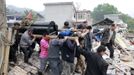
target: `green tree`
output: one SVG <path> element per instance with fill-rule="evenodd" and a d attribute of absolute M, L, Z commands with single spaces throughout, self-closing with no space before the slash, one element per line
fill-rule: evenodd
<path fill-rule="evenodd" d="M 128 24 L 128 28 L 131 29 L 133 29 L 134 27 L 134 18 L 133 18 L 127 14 L 123 14 L 122 12 L 121 18 L 123 21 L 124 22 Z"/>
<path fill-rule="evenodd" d="M 133 29 L 134 27 L 134 18 L 133 18 L 127 14 L 125 14 L 121 12 L 119 12 L 117 8 L 112 5 L 111 5 L 107 3 L 103 4 L 101 4 L 94 8 L 94 9 L 91 15 L 92 15 L 92 19 L 93 18 L 95 22 L 98 21 L 102 20 L 103 18 L 104 20 L 104 15 L 111 14 L 121 14 L 121 19 L 122 19 L 124 23 L 128 24 L 128 28 L 131 29 Z"/>
<path fill-rule="evenodd" d="M 114 14 L 118 13 L 118 12 L 117 8 L 112 5 L 111 5 L 107 3 L 103 4 L 98 5 L 96 8 L 95 7 L 92 13 L 92 17 L 95 21 L 99 21 L 103 19 L 104 19 L 104 15 L 109 14 Z"/>

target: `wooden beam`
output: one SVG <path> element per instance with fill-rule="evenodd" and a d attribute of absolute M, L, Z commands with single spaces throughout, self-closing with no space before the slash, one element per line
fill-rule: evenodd
<path fill-rule="evenodd" d="M 3 39 L 8 39 L 6 40 L 10 41 L 11 37 L 10 38 L 11 34 L 11 31 L 8 31 L 7 33 L 7 26 L 8 28 L 6 21 L 6 1 L 4 0 L 0 0 L 0 30 L 4 35 L 5 36 L 7 37 Z M 3 56 L 4 58 L 2 62 L 3 62 L 3 64 L 0 64 L 1 65 L 2 65 L 2 68 L 0 70 L 0 75 L 8 75 L 8 61 L 9 57 L 8 59 L 9 55 L 9 50 L 10 46 L 3 45 L 2 47 L 2 51 L 1 49 L 0 52 L 3 51 L 4 51 L 3 54 L 4 52 Z M 6 34 L 7 34 L 7 35 L 6 36 Z"/>
<path fill-rule="evenodd" d="M 72 40 L 76 40 L 74 39 L 79 38 L 77 37 L 65 36 L 65 38 Z M 59 37 L 56 35 L 50 35 L 48 36 L 52 39 Z M 41 35 L 34 34 L 34 37 L 41 38 L 43 36 Z"/>
<path fill-rule="evenodd" d="M 3 75 L 8 75 L 8 69 L 9 65 L 8 67 L 9 61 L 9 57 L 10 47 L 11 46 L 7 45 L 5 47 L 4 60 L 4 66 L 3 64 L 4 68 L 3 71 Z M 8 32 L 7 33 L 7 40 L 10 40 L 11 42 L 12 33 L 12 29 L 9 28 Z"/>
<path fill-rule="evenodd" d="M 79 38 L 77 37 L 65 36 L 65 38 L 72 40 L 76 40 L 74 39 Z M 44 36 L 42 35 L 34 34 L 33 36 L 37 38 L 42 38 Z M 53 39 L 57 38 L 59 36 L 55 35 L 49 35 L 50 38 Z M 22 35 L 22 33 L 19 33 L 19 35 Z"/>

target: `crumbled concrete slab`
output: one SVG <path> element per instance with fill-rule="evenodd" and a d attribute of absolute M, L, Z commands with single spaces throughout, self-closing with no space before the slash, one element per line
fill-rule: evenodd
<path fill-rule="evenodd" d="M 32 69 L 29 67 L 25 67 L 24 70 L 28 72 L 30 72 Z"/>
<path fill-rule="evenodd" d="M 9 73 L 8 75 L 27 75 L 27 72 L 18 66 L 15 66 Z"/>
<path fill-rule="evenodd" d="M 32 70 L 31 73 L 35 75 L 35 73 L 36 75 L 38 71 L 36 70 Z"/>

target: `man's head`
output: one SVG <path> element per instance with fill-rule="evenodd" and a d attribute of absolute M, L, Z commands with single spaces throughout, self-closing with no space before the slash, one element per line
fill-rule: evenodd
<path fill-rule="evenodd" d="M 33 34 L 33 29 L 31 28 L 28 29 L 28 33 L 31 37 Z"/>
<path fill-rule="evenodd" d="M 77 26 L 77 29 L 84 29 L 83 25 L 81 24 Z"/>
<path fill-rule="evenodd" d="M 20 24 L 21 23 L 15 22 L 14 24 L 14 28 L 17 29 L 19 28 Z"/>
<path fill-rule="evenodd" d="M 50 39 L 48 35 L 49 35 L 48 32 L 44 32 L 43 34 L 43 38 L 46 40 L 49 40 Z"/>
<path fill-rule="evenodd" d="M 69 27 L 69 22 L 67 21 L 65 22 L 64 23 L 64 28 Z"/>
<path fill-rule="evenodd" d="M 85 22 L 84 20 L 83 25 L 85 28 L 88 24 L 88 22 L 86 21 Z"/>
<path fill-rule="evenodd" d="M 55 22 L 53 21 L 51 21 L 49 25 L 55 25 Z"/>
<path fill-rule="evenodd" d="M 83 24 L 86 25 L 87 25 L 87 21 L 84 21 Z"/>
<path fill-rule="evenodd" d="M 87 26 L 86 29 L 90 31 L 92 30 L 92 26 Z"/>
<path fill-rule="evenodd" d="M 115 31 L 116 27 L 116 25 L 114 24 L 111 25 L 111 30 L 114 31 Z"/>
<path fill-rule="evenodd" d="M 101 56 L 107 53 L 105 53 L 106 49 L 105 46 L 102 45 L 97 48 L 97 53 L 101 55 Z"/>

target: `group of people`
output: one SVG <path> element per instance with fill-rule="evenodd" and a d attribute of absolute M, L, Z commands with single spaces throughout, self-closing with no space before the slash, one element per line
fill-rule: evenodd
<path fill-rule="evenodd" d="M 115 33 L 116 26 L 115 24 L 112 24 L 110 27 L 98 32 L 93 34 L 92 29 L 92 27 L 90 26 L 85 25 L 86 22 L 83 22 L 83 25 L 74 26 L 73 28 L 69 27 L 69 22 L 65 22 L 64 25 L 64 31 L 62 31 L 58 34 L 56 38 L 51 39 L 51 37 L 48 32 L 44 32 L 42 39 L 40 41 L 40 49 L 39 54 L 40 66 L 38 74 L 41 75 L 43 75 L 46 71 L 46 70 L 49 66 L 49 75 L 71 75 L 75 73 L 76 72 L 81 72 L 82 75 L 107 75 L 108 63 L 104 60 L 102 56 L 105 54 L 106 54 L 106 46 L 110 51 L 110 58 L 114 59 L 114 46 L 113 48 L 116 32 Z M 24 62 L 28 64 L 32 64 L 28 61 L 32 54 L 34 46 L 34 41 L 37 37 L 32 34 L 33 30 L 32 29 L 28 29 L 24 34 L 22 34 L 20 42 L 20 48 L 24 54 Z M 99 42 L 100 41 L 96 39 L 96 37 L 99 33 L 99 36 L 101 33 L 101 41 L 100 39 L 101 44 L 97 49 L 95 53 L 93 50 L 93 39 L 94 39 Z M 76 57 L 77 58 L 77 62 L 78 63 L 74 64 L 75 60 Z M 74 38 L 68 38 L 70 37 L 76 37 Z"/>

